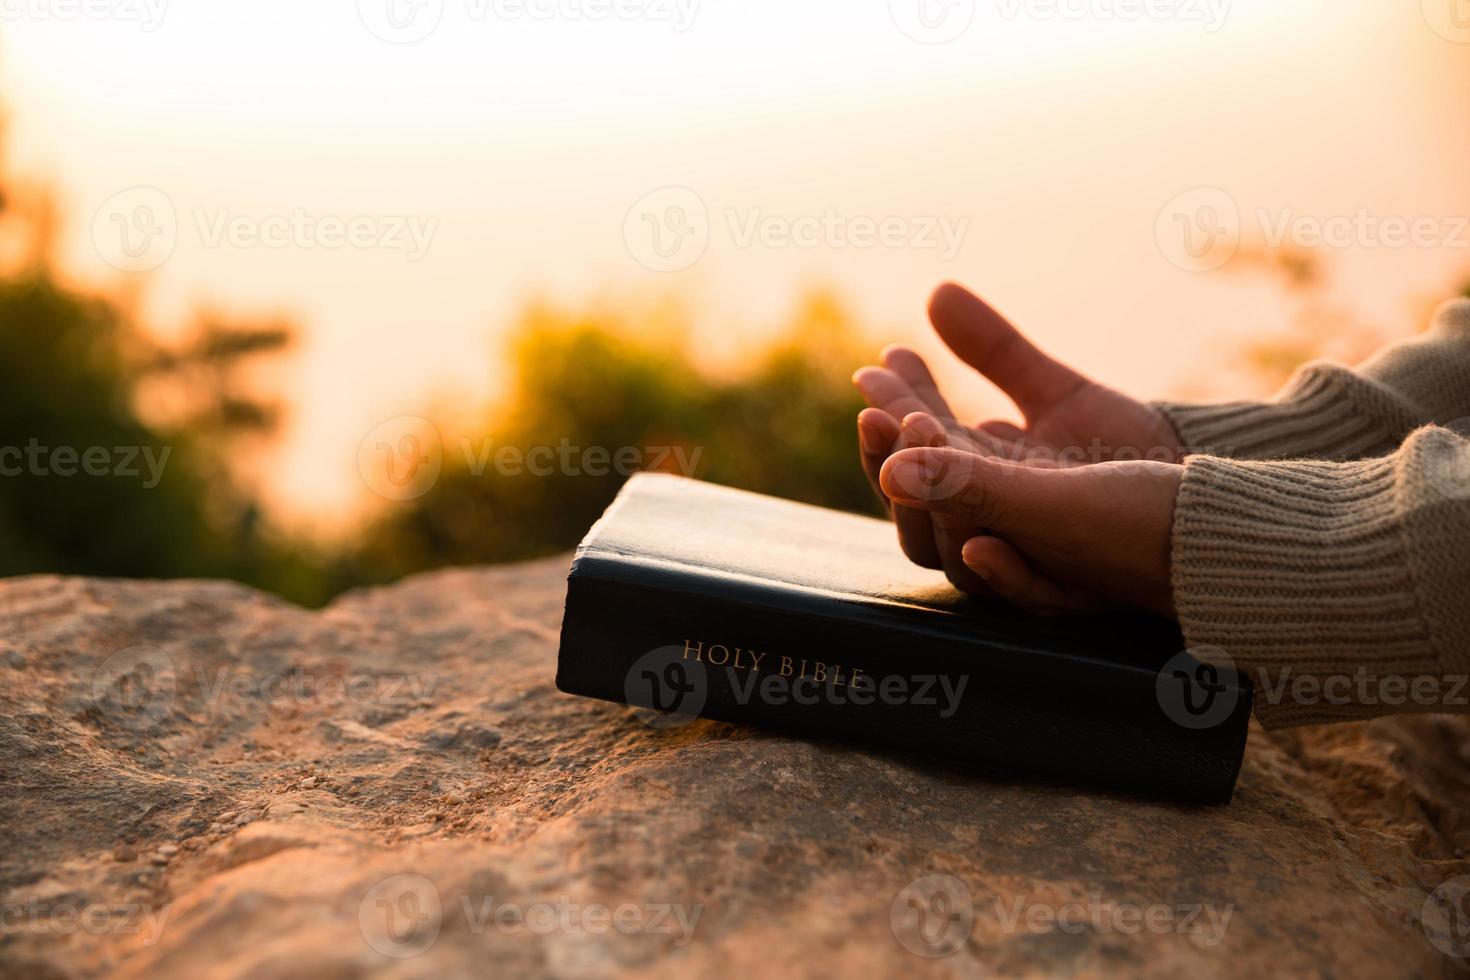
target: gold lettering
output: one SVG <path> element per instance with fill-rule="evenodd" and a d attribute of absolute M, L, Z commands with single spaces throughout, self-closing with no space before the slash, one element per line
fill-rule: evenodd
<path fill-rule="evenodd" d="M 820 662 L 816 662 L 812 679 L 818 683 L 825 682 L 827 675 L 826 664 Z"/>
<path fill-rule="evenodd" d="M 722 665 L 729 661 L 730 653 L 728 648 L 719 644 L 711 644 L 708 654 L 708 662 L 715 665 Z M 725 651 L 722 658 L 716 659 L 715 650 Z"/>
<path fill-rule="evenodd" d="M 733 665 L 734 669 L 741 669 L 743 666 L 741 659 L 742 648 L 736 647 L 734 651 L 735 657 Z"/>
<path fill-rule="evenodd" d="M 753 669 L 757 671 L 761 669 L 760 665 L 763 658 L 766 654 L 763 652 L 758 652 L 751 650 L 750 652 L 753 659 Z"/>
<path fill-rule="evenodd" d="M 785 676 L 789 676 L 792 672 L 792 661 L 790 657 L 783 655 L 781 659 L 780 675 Z"/>
<path fill-rule="evenodd" d="M 694 659 L 697 661 L 701 660 L 701 655 L 704 645 L 703 641 L 699 641 L 694 650 Z M 686 639 L 684 646 L 684 655 L 683 659 L 689 659 L 691 642 Z"/>
<path fill-rule="evenodd" d="M 834 669 L 833 682 L 834 686 L 844 686 L 845 683 L 843 675 L 843 669 L 841 665 L 834 665 Z"/>

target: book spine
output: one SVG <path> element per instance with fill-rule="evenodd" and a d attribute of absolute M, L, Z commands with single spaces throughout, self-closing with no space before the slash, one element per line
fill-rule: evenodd
<path fill-rule="evenodd" d="M 796 610 L 680 586 L 667 576 L 646 583 L 596 576 L 581 561 L 569 580 L 556 684 L 562 692 L 628 704 L 649 724 L 666 729 L 704 718 L 911 751 L 955 765 L 1203 803 L 1228 803 L 1241 760 L 1250 707 L 1248 686 L 1228 721 L 1202 729 L 1183 728 L 1160 708 L 1154 673 L 1103 662 L 1053 657 L 937 636 L 918 636 L 900 626 L 851 621 L 820 608 Z"/>

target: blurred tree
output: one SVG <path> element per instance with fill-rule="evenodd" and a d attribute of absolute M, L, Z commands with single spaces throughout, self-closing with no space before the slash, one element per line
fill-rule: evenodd
<path fill-rule="evenodd" d="M 251 396 L 240 380 L 249 362 L 277 354 L 289 344 L 292 332 L 283 325 L 237 325 L 215 316 L 203 317 L 185 344 L 165 347 L 136 326 L 118 301 L 65 288 L 51 269 L 54 211 L 39 192 L 17 193 L 12 187 L 0 199 L 0 399 L 0 574 L 48 572 L 129 576 L 210 576 L 236 578 L 310 602 L 325 598 L 322 570 L 291 543 L 272 541 L 258 519 L 259 507 L 240 485 L 232 461 L 244 438 L 267 434 L 274 428 L 278 408 Z"/>
<path fill-rule="evenodd" d="M 293 332 L 283 323 L 243 324 L 221 314 L 204 313 L 185 342 L 165 346 L 136 324 L 119 300 L 64 286 L 51 266 L 57 215 L 47 196 L 0 178 L 0 574 L 44 572 L 138 576 L 203 576 L 235 578 L 312 605 L 344 589 L 445 565 L 510 561 L 565 551 L 577 543 L 633 469 L 656 468 L 827 506 L 877 513 L 855 455 L 854 419 L 862 404 L 847 378 L 863 359 L 851 321 L 830 293 L 809 295 L 769 345 L 736 369 L 711 370 L 690 354 L 677 310 L 613 307 L 570 313 L 545 304 L 527 309 L 511 339 L 512 383 L 505 402 L 469 434 L 446 433 L 442 476 L 426 496 L 387 508 L 337 553 L 321 557 L 302 541 L 280 538 L 263 519 L 239 463 L 274 433 L 281 411 L 249 385 L 250 368 L 285 351 Z M 1246 375 L 1274 386 L 1302 360 L 1323 355 L 1354 359 L 1382 343 L 1384 335 L 1326 301 L 1317 256 L 1309 253 L 1248 254 L 1241 267 L 1279 277 L 1287 293 L 1287 324 L 1239 352 Z M 537 449 L 553 464 L 547 476 L 529 472 L 525 464 Z M 505 449 L 519 466 L 503 466 Z"/>
<path fill-rule="evenodd" d="M 1274 324 L 1238 346 L 1232 353 L 1233 366 L 1239 368 L 1246 384 L 1256 390 L 1239 392 L 1239 397 L 1277 392 L 1301 365 L 1318 358 L 1354 365 L 1399 338 L 1378 323 L 1367 321 L 1358 312 L 1341 304 L 1332 294 L 1320 250 L 1263 247 L 1241 250 L 1239 269 L 1249 273 L 1266 272 L 1282 292 L 1282 323 Z M 1443 294 L 1424 298 L 1419 319 L 1423 329 L 1427 329 L 1432 311 L 1445 298 Z M 1460 294 L 1470 297 L 1470 281 L 1456 288 Z"/>
<path fill-rule="evenodd" d="M 259 507 L 236 483 L 228 458 L 239 433 L 270 431 L 275 409 L 234 391 L 235 375 L 244 360 L 281 350 L 289 336 L 280 326 L 261 329 L 204 323 L 195 341 L 182 349 L 165 349 L 144 338 L 107 300 L 70 293 L 38 269 L 31 274 L 0 280 L 0 575 L 35 571 L 132 576 L 222 576 L 278 590 L 308 601 L 322 598 L 320 574 L 293 549 L 267 542 L 257 519 Z M 144 383 L 176 388 L 184 409 L 168 426 L 150 425 L 140 417 L 137 394 Z"/>
<path fill-rule="evenodd" d="M 861 360 L 851 323 L 831 295 L 815 294 L 804 302 L 779 344 L 761 352 L 748 367 L 727 378 L 697 368 L 675 327 L 638 328 L 632 311 L 568 314 L 537 306 L 524 317 L 513 344 L 516 381 L 506 409 L 474 437 L 444 437 L 444 470 L 426 496 L 389 511 L 367 529 L 350 563 L 350 576 L 382 580 L 434 565 L 510 561 L 563 551 L 576 544 L 618 491 L 626 475 L 615 470 L 592 476 L 585 471 L 637 455 L 637 468 L 659 468 L 710 481 L 835 507 L 876 512 L 876 505 L 855 456 L 855 416 L 863 405 L 848 376 Z M 535 475 L 515 467 L 497 466 L 496 451 L 509 448 L 511 461 L 524 458 L 537 446 L 559 451 L 551 475 Z"/>
<path fill-rule="evenodd" d="M 254 395 L 246 381 L 251 364 L 283 352 L 293 335 L 285 324 L 243 324 L 206 312 L 183 343 L 164 345 L 136 324 L 121 301 L 63 286 L 51 266 L 56 217 L 44 194 L 0 192 L 0 574 L 49 572 L 150 577 L 195 576 L 234 578 L 313 605 L 346 588 L 445 565 L 515 560 L 567 550 L 583 536 L 633 469 L 654 468 L 836 507 L 871 511 L 876 507 L 854 457 L 854 417 L 862 405 L 847 376 L 860 359 L 850 321 L 832 295 L 814 293 L 779 334 L 782 341 L 757 353 L 741 371 L 714 372 L 701 368 L 686 350 L 680 318 L 664 306 L 652 312 L 625 308 L 571 314 L 540 304 L 526 311 L 510 345 L 514 379 L 510 395 L 479 433 L 445 440 L 445 472 L 429 495 L 384 513 L 340 552 L 322 558 L 301 542 L 274 537 L 237 463 L 277 426 L 279 407 Z M 506 446 L 524 456 L 540 446 L 557 454 L 551 476 L 496 468 L 496 452 Z"/>

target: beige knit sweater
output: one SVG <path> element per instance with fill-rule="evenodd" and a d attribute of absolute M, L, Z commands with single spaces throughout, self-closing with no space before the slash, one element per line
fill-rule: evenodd
<path fill-rule="evenodd" d="M 1191 649 L 1204 659 L 1234 662 L 1255 684 L 1257 717 L 1268 727 L 1362 718 L 1396 712 L 1470 711 L 1470 440 L 1470 300 L 1442 306 L 1429 333 L 1381 352 L 1355 370 L 1327 363 L 1308 364 L 1273 401 L 1208 405 L 1161 404 L 1189 451 L 1173 529 L 1172 579 L 1180 622 Z"/>

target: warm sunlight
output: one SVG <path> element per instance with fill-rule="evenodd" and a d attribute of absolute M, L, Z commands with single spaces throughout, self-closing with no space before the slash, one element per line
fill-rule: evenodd
<path fill-rule="evenodd" d="M 1257 240 L 1286 220 L 1383 215 L 1441 218 L 1470 213 L 1470 133 L 1448 123 L 1470 78 L 1464 46 L 1446 41 L 1415 8 L 1197 0 L 1161 17 L 1123 2 L 1112 16 L 1083 16 L 1085 4 L 1014 1 L 982 6 L 948 42 L 923 26 L 940 5 L 632 0 L 625 4 L 473 0 L 230 4 L 115 0 L 116 19 L 92 19 L 45 0 L 10 0 L 3 76 L 16 164 L 48 181 L 62 208 L 61 248 L 69 269 L 108 280 L 140 267 L 147 307 L 166 325 L 206 301 L 295 318 L 306 328 L 287 386 L 293 409 L 266 488 L 279 513 L 327 520 L 363 498 L 352 460 L 361 437 L 383 418 L 419 412 L 432 400 L 481 404 L 504 380 L 494 360 L 494 337 L 521 302 L 537 294 L 571 302 L 608 293 L 681 290 L 720 351 L 763 337 L 808 285 L 835 285 L 867 324 L 919 332 L 922 296 L 944 277 L 972 280 L 1045 340 L 1065 339 L 1084 365 L 1141 388 L 1209 387 L 1212 344 L 1277 322 L 1272 284 L 1249 273 L 1212 277 L 1179 268 L 1159 252 L 1157 218 L 1177 195 L 1198 188 L 1224 189 Z M 1368 247 L 1356 242 L 1323 257 L 1343 296 L 1396 330 L 1414 321 L 1420 298 L 1470 263 L 1467 247 Z M 635 205 L 658 210 L 688 199 L 664 188 L 691 190 L 704 235 L 697 261 L 641 261 L 625 223 Z M 141 200 L 167 216 L 167 253 L 120 261 L 95 242 L 125 228 Z M 1161 368 L 1133 357 L 1132 348 L 1196 367 Z M 1426 149 L 1411 167 L 1399 152 L 1410 139 Z"/>
<path fill-rule="evenodd" d="M 0 977 L 143 980 L 447 977 L 750 980 L 1018 977 L 1451 977 L 1470 956 L 1470 0 L 0 0 Z"/>

